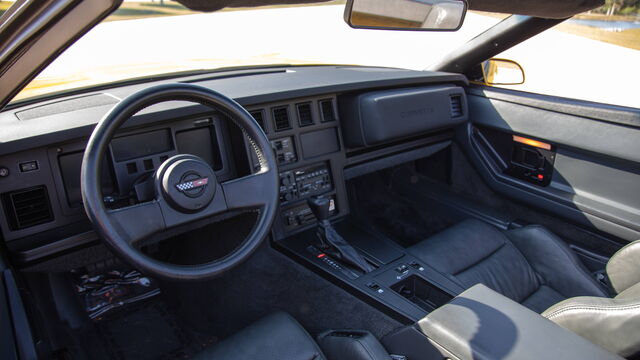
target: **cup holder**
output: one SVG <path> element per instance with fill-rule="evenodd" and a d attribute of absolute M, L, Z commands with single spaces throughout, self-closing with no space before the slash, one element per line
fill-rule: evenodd
<path fill-rule="evenodd" d="M 433 285 L 417 275 L 411 275 L 405 279 L 391 286 L 391 289 L 427 311 L 432 311 L 450 301 L 453 297 Z"/>

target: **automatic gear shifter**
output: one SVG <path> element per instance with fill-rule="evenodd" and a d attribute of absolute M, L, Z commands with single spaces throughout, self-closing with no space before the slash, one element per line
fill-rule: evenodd
<path fill-rule="evenodd" d="M 330 213 L 330 199 L 322 196 L 312 197 L 308 200 L 308 205 L 318 220 L 317 235 L 320 241 L 322 250 L 333 253 L 334 257 L 366 273 L 374 270 L 374 268 L 346 241 L 339 235 L 328 220 Z"/>

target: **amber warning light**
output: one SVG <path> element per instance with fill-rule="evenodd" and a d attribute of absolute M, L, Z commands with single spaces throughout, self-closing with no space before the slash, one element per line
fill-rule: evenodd
<path fill-rule="evenodd" d="M 547 150 L 551 150 L 551 146 L 550 144 L 535 140 L 518 136 L 514 135 L 513 136 L 513 140 L 520 143 L 539 148 Z"/>

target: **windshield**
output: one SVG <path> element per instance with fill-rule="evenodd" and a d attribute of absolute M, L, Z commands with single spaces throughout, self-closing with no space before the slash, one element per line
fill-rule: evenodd
<path fill-rule="evenodd" d="M 195 13 L 174 2 L 131 2 L 125 1 L 117 11 L 69 48 L 32 81 L 13 101 L 60 91 L 129 79 L 173 72 L 231 67 L 282 64 L 302 65 L 309 64 L 343 64 L 381 66 L 420 70 L 435 62 L 441 57 L 495 24 L 507 15 L 489 16 L 483 13 L 469 12 L 461 29 L 455 32 L 417 32 L 352 29 L 343 21 L 344 1 L 294 6 L 275 6 L 247 9 L 233 9 L 210 13 Z"/>

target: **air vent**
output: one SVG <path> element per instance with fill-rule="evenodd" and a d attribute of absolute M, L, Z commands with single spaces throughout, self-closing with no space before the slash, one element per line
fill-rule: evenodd
<path fill-rule="evenodd" d="M 450 97 L 451 113 L 451 117 L 453 118 L 460 117 L 463 115 L 462 102 L 462 96 L 460 95 L 454 95 Z"/>
<path fill-rule="evenodd" d="M 267 131 L 264 120 L 264 111 L 262 110 L 251 111 L 250 113 L 254 119 L 255 119 L 258 124 L 263 130 L 266 134 Z"/>
<path fill-rule="evenodd" d="M 276 131 L 281 131 L 291 129 L 291 124 L 289 119 L 288 108 L 287 106 L 272 108 L 272 112 L 274 127 Z"/>
<path fill-rule="evenodd" d="M 30 188 L 2 194 L 2 200 L 9 224 L 10 230 L 19 230 L 48 222 L 53 220 L 53 217 L 46 187 L 42 186 Z"/>
<path fill-rule="evenodd" d="M 334 121 L 337 119 L 336 118 L 333 105 L 333 101 L 331 99 L 327 99 L 325 100 L 321 100 L 320 103 L 320 107 L 322 119 L 321 121 L 324 122 L 329 122 Z"/>
<path fill-rule="evenodd" d="M 305 103 L 301 104 L 297 104 L 296 106 L 298 115 L 299 125 L 302 127 L 312 125 L 314 124 L 311 107 L 311 103 Z"/>

